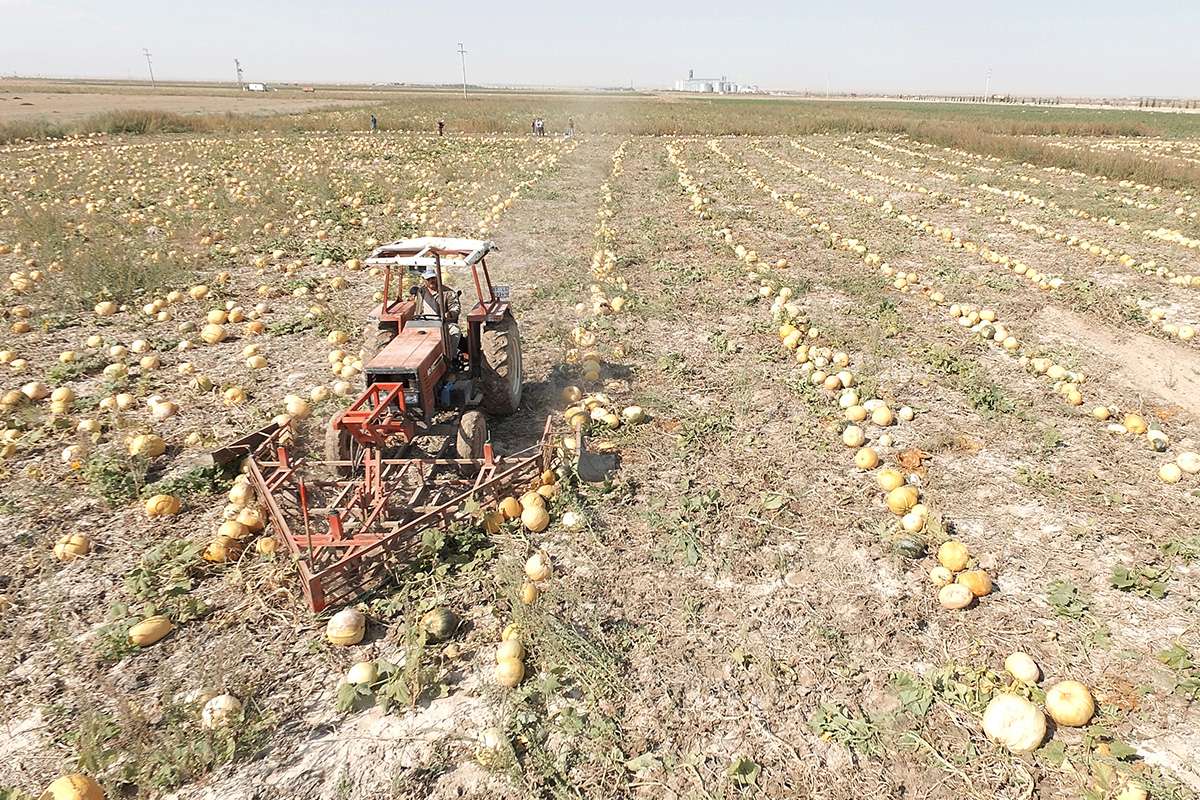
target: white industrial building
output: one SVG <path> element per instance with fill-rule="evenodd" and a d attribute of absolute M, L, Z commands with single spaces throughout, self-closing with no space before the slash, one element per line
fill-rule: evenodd
<path fill-rule="evenodd" d="M 676 91 L 702 93 L 732 94 L 739 91 L 738 85 L 728 81 L 725 75 L 718 79 L 714 78 L 694 78 L 694 70 L 689 70 L 688 78 L 683 80 L 677 80 L 674 87 Z"/>

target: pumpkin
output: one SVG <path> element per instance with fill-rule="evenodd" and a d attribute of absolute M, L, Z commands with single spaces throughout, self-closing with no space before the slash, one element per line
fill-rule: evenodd
<path fill-rule="evenodd" d="M 626 423 L 633 425 L 639 424 L 645 421 L 646 415 L 643 409 L 638 406 L 629 406 L 623 410 L 622 415 Z"/>
<path fill-rule="evenodd" d="M 523 660 L 525 653 L 523 645 L 517 640 L 512 640 L 502 641 L 497 647 L 496 655 L 497 661 L 499 661 L 507 658 L 512 659 Z"/>
<path fill-rule="evenodd" d="M 984 570 L 973 570 L 963 572 L 957 576 L 957 583 L 967 586 L 975 597 L 980 597 L 985 596 L 991 592 L 992 588 L 992 582 L 990 577 Z"/>
<path fill-rule="evenodd" d="M 877 483 L 883 491 L 888 492 L 904 485 L 905 481 L 903 474 L 899 471 L 894 469 L 885 469 L 879 471 L 876 476 Z"/>
<path fill-rule="evenodd" d="M 855 425 L 849 425 L 844 431 L 842 435 L 842 443 L 848 447 L 861 447 L 865 441 L 865 435 L 861 428 Z"/>
<path fill-rule="evenodd" d="M 939 563 L 955 573 L 965 568 L 969 560 L 969 554 L 966 546 L 956 541 L 951 540 L 944 543 L 940 546 L 937 555 Z"/>
<path fill-rule="evenodd" d="M 1137 781 L 1131 780 L 1123 780 L 1119 789 L 1113 800 L 1147 800 L 1148 796 L 1148 792 L 1144 785 Z"/>
<path fill-rule="evenodd" d="M 1195 474 L 1200 472 L 1200 454 L 1191 451 L 1187 451 L 1179 454 L 1176 458 L 1176 465 L 1184 472 L 1190 474 Z"/>
<path fill-rule="evenodd" d="M 1036 683 L 1040 673 L 1038 666 L 1028 654 L 1019 651 L 1011 654 L 1006 658 L 1004 664 L 1005 668 L 1016 680 L 1028 683 Z"/>
<path fill-rule="evenodd" d="M 582 397 L 582 393 L 579 387 L 573 385 L 569 385 L 563 389 L 561 395 L 563 400 L 568 403 L 577 403 Z"/>
<path fill-rule="evenodd" d="M 867 418 L 868 413 L 864 407 L 860 405 L 855 404 L 850 406 L 846 409 L 845 415 L 848 420 L 856 423 L 861 422 Z"/>
<path fill-rule="evenodd" d="M 332 644 L 345 646 L 359 643 L 364 637 L 366 625 L 366 618 L 361 612 L 353 608 L 346 608 L 334 615 L 327 624 L 326 631 L 326 637 Z"/>
<path fill-rule="evenodd" d="M 545 551 L 539 550 L 529 557 L 525 563 L 524 570 L 527 577 L 532 581 L 539 581 L 548 580 L 552 574 L 552 567 L 550 559 L 548 555 Z"/>
<path fill-rule="evenodd" d="M 180 501 L 175 497 L 170 495 L 163 494 L 153 496 L 146 501 L 145 508 L 148 517 L 169 516 L 177 514 L 180 509 Z"/>
<path fill-rule="evenodd" d="M 229 718 L 242 708 L 242 702 L 231 694 L 223 694 L 212 698 L 204 706 L 201 719 L 203 727 L 211 729 L 228 722 Z"/>
<path fill-rule="evenodd" d="M 495 671 L 496 680 L 499 685 L 507 688 L 511 688 L 519 685 L 524 676 L 524 666 L 523 662 L 517 659 L 507 658 L 498 660 Z"/>
<path fill-rule="evenodd" d="M 975 597 L 969 588 L 963 584 L 951 583 L 941 588 L 938 594 L 939 603 L 947 609 L 956 610 L 966 608 L 974 601 Z"/>
<path fill-rule="evenodd" d="M 498 510 L 486 510 L 481 516 L 480 523 L 482 529 L 489 534 L 494 534 L 499 531 L 505 519 L 503 513 Z"/>
<path fill-rule="evenodd" d="M 161 455 L 165 452 L 166 446 L 165 441 L 160 437 L 154 434 L 144 434 L 133 437 L 129 442 L 128 451 L 130 455 L 137 456 L 156 457 Z"/>
<path fill-rule="evenodd" d="M 1178 483 L 1182 477 L 1182 471 L 1176 463 L 1169 462 L 1162 465 L 1158 472 L 1159 479 L 1164 482 L 1170 484 Z"/>
<path fill-rule="evenodd" d="M 1057 724 L 1070 727 L 1079 727 L 1085 725 L 1093 717 L 1095 706 L 1091 693 L 1085 685 L 1077 681 L 1068 680 L 1056 684 L 1047 691 L 1045 700 L 1047 711 Z"/>
<path fill-rule="evenodd" d="M 105 800 L 105 795 L 101 786 L 89 776 L 75 774 L 61 777 L 51 783 L 40 796 L 39 800 Z"/>
<path fill-rule="evenodd" d="M 87 555 L 90 551 L 90 539 L 83 535 L 65 535 L 58 540 L 54 547 L 54 554 L 57 559 L 64 562 L 72 560 L 79 556 Z"/>
<path fill-rule="evenodd" d="M 499 510 L 506 519 L 511 519 L 518 518 L 523 510 L 520 503 L 516 498 L 510 497 L 505 497 L 499 504 Z"/>
<path fill-rule="evenodd" d="M 1131 433 L 1138 435 L 1145 433 L 1147 429 L 1147 425 L 1144 420 L 1140 415 L 1133 413 L 1125 414 L 1122 425 Z"/>
<path fill-rule="evenodd" d="M 265 555 L 271 554 L 277 551 L 278 547 L 278 542 L 272 536 L 261 536 L 256 542 L 255 548 L 257 553 Z"/>
<path fill-rule="evenodd" d="M 522 600 L 527 604 L 531 604 L 535 602 L 539 596 L 540 592 L 537 586 L 530 582 L 524 582 L 521 587 L 520 592 Z"/>
<path fill-rule="evenodd" d="M 954 579 L 953 573 L 946 567 L 940 565 L 931 569 L 929 575 L 930 579 L 934 586 L 941 588 L 953 583 Z"/>
<path fill-rule="evenodd" d="M 475 758 L 481 766 L 490 768 L 499 764 L 503 760 L 509 749 L 510 745 L 502 730 L 497 727 L 490 727 L 482 732 L 479 742 L 475 749 Z"/>
<path fill-rule="evenodd" d="M 426 613 L 421 620 L 421 627 L 433 642 L 440 642 L 452 636 L 459 626 L 459 617 L 452 611 L 447 608 L 439 606 Z"/>
<path fill-rule="evenodd" d="M 910 511 L 914 505 L 918 502 L 919 496 L 918 490 L 914 487 L 909 485 L 904 485 L 896 488 L 890 491 L 887 497 L 887 504 L 890 510 L 898 516 L 902 516 Z"/>
<path fill-rule="evenodd" d="M 346 682 L 353 685 L 364 684 L 372 684 L 376 682 L 378 678 L 378 671 L 375 662 L 358 662 L 351 667 L 347 674 Z"/>
<path fill-rule="evenodd" d="M 155 615 L 142 620 L 131 627 L 128 632 L 129 639 L 133 644 L 144 647 L 155 643 L 165 637 L 173 630 L 173 626 L 169 619 L 161 615 Z"/>
<path fill-rule="evenodd" d="M 226 520 L 219 527 L 217 533 L 218 538 L 225 537 L 236 540 L 241 540 L 247 537 L 250 532 L 249 528 L 243 523 L 236 520 Z"/>
<path fill-rule="evenodd" d="M 914 509 L 902 517 L 901 521 L 901 525 L 904 530 L 910 533 L 919 533 L 925 526 L 926 515 L 917 511 Z"/>
<path fill-rule="evenodd" d="M 501 636 L 501 641 L 519 641 L 522 632 L 519 623 L 514 622 L 506 625 L 502 631 Z"/>
<path fill-rule="evenodd" d="M 223 563 L 237 559 L 244 545 L 237 539 L 226 536 L 217 536 L 206 548 L 202 555 L 205 560 L 211 563 Z"/>
<path fill-rule="evenodd" d="M 545 508 L 540 506 L 531 506 L 524 509 L 521 514 L 521 522 L 527 529 L 533 532 L 540 532 L 546 529 L 549 523 L 549 515 Z"/>
<path fill-rule="evenodd" d="M 905 557 L 914 559 L 923 557 L 925 550 L 925 542 L 923 538 L 911 532 L 906 532 L 898 535 L 893 539 L 892 546 L 893 551 Z"/>
<path fill-rule="evenodd" d="M 532 507 L 545 507 L 545 498 L 534 490 L 522 494 L 520 501 L 521 509 L 528 509 Z"/>
<path fill-rule="evenodd" d="M 1016 753 L 1032 751 L 1040 745 L 1046 734 L 1046 724 L 1045 715 L 1030 701 L 1018 695 L 1005 693 L 992 698 L 983 715 L 983 730 L 988 737 Z"/>
<path fill-rule="evenodd" d="M 578 513 L 572 510 L 569 510 L 563 513 L 561 520 L 563 527 L 567 530 L 572 532 L 581 530 L 585 524 L 583 517 Z"/>
<path fill-rule="evenodd" d="M 876 425 L 883 426 L 889 426 L 893 424 L 894 420 L 893 412 L 886 406 L 880 406 L 873 411 L 871 416 L 872 420 Z"/>
<path fill-rule="evenodd" d="M 856 453 L 855 460 L 855 464 L 858 468 L 866 470 L 874 469 L 879 463 L 879 459 L 877 454 L 871 447 L 863 447 Z"/>
<path fill-rule="evenodd" d="M 235 521 L 243 526 L 251 533 L 256 533 L 262 530 L 266 524 L 266 520 L 261 509 L 252 506 L 248 506 L 241 509 L 236 516 Z"/>

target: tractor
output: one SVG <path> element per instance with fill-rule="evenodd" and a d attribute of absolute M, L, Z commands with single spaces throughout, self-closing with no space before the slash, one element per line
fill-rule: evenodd
<path fill-rule="evenodd" d="M 348 409 L 333 419 L 326 439 L 326 457 L 345 476 L 353 471 L 367 449 L 398 451 L 401 456 L 418 437 L 444 437 L 444 451 L 453 437 L 457 458 L 469 462 L 484 458 L 488 439 L 485 414 L 506 415 L 516 411 L 522 395 L 522 355 L 518 327 L 510 309 L 508 287 L 493 284 L 485 261 L 488 254 L 497 250 L 494 242 L 468 239 L 421 237 L 381 245 L 365 261 L 365 266 L 384 268 L 382 301 L 367 317 L 363 358 L 366 390 Z M 478 301 L 465 317 L 465 332 L 446 309 L 462 295 L 444 286 L 450 271 L 469 268 Z M 407 270 L 413 272 L 414 281 L 403 280 Z M 406 295 L 404 286 L 413 283 Z"/>

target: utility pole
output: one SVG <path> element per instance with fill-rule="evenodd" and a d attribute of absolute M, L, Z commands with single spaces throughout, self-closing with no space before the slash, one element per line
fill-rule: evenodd
<path fill-rule="evenodd" d="M 826 100 L 830 99 L 831 75 L 827 73 L 827 79 Z"/>
<path fill-rule="evenodd" d="M 462 63 L 463 81 L 463 88 L 464 100 L 467 96 L 467 84 L 465 64 L 465 56 L 468 52 L 463 47 L 463 43 L 459 42 L 458 45 L 458 52 L 460 55 Z"/>
<path fill-rule="evenodd" d="M 243 90 L 243 73 L 242 69 L 240 65 L 240 60 L 235 57 L 235 64 L 237 75 L 239 90 Z"/>
<path fill-rule="evenodd" d="M 985 102 L 989 102 L 990 92 L 990 82 L 992 75 L 992 69 L 988 68 L 986 73 L 985 92 L 984 99 L 985 97 Z"/>
<path fill-rule="evenodd" d="M 151 59 L 151 55 L 146 48 L 143 48 L 143 54 L 147 61 L 151 79 L 152 85 L 152 89 L 156 89 L 156 85 L 153 72 Z"/>

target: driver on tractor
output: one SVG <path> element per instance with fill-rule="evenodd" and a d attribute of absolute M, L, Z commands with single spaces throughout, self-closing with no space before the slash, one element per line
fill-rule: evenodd
<path fill-rule="evenodd" d="M 427 267 L 421 275 L 424 282 L 422 287 L 412 286 L 408 292 L 415 298 L 417 306 L 416 311 L 417 316 L 432 316 L 445 321 L 450 337 L 450 352 L 458 354 L 462 331 L 458 324 L 460 313 L 460 302 L 459 293 L 442 284 L 440 293 L 438 289 L 438 275 L 434 267 Z"/>

